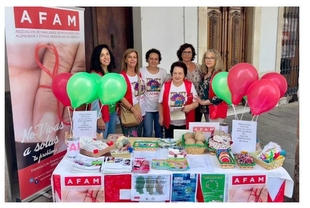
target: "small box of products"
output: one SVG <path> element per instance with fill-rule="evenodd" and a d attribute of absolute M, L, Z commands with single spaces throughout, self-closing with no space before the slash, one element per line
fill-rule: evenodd
<path fill-rule="evenodd" d="M 150 164 L 149 160 L 148 160 L 145 158 L 134 158 L 133 163 L 133 167 L 132 172 L 135 173 L 148 173 L 150 170 Z"/>
<path fill-rule="evenodd" d="M 219 131 L 215 130 L 211 136 L 211 137 L 207 139 L 207 148 L 209 152 L 211 155 L 215 155 L 218 149 L 224 149 L 231 150 L 231 146 L 233 142 L 232 141 L 230 134 L 226 133 L 223 131 Z"/>
<path fill-rule="evenodd" d="M 255 162 L 261 166 L 268 170 L 271 170 L 280 167 L 282 167 L 283 164 L 285 159 L 286 151 L 281 148 L 278 144 L 273 142 L 269 142 L 263 149 L 262 151 L 257 151 L 250 154 L 254 157 L 254 162 Z"/>
<path fill-rule="evenodd" d="M 218 149 L 216 155 L 217 158 L 221 166 L 221 168 L 226 169 L 233 169 L 235 165 L 235 161 L 233 157 L 230 152 L 226 149 Z"/>
<path fill-rule="evenodd" d="M 246 151 L 242 151 L 239 153 L 234 154 L 235 158 L 235 160 L 237 164 L 240 168 L 240 169 L 245 170 L 249 170 L 253 169 L 256 164 L 254 161 L 254 159 L 252 155 Z"/>
<path fill-rule="evenodd" d="M 157 147 L 158 149 L 158 145 L 157 141 L 150 141 L 140 140 L 136 140 L 133 145 L 133 149 L 136 151 L 156 151 Z"/>

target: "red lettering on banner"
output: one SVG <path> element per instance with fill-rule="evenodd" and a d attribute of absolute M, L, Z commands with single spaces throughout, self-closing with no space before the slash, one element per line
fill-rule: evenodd
<path fill-rule="evenodd" d="M 101 185 L 101 176 L 83 176 L 79 177 L 65 177 L 65 185 L 68 186 L 77 186 L 94 185 Z"/>
<path fill-rule="evenodd" d="M 73 11 L 61 9 L 54 8 L 38 7 L 14 7 L 14 11 L 15 25 L 16 28 L 42 29 L 57 30 L 62 30 L 79 31 L 79 11 Z"/>
<path fill-rule="evenodd" d="M 266 175 L 253 175 L 251 176 L 233 176 L 232 179 L 232 184 L 235 185 L 252 184 L 265 184 L 266 182 Z"/>

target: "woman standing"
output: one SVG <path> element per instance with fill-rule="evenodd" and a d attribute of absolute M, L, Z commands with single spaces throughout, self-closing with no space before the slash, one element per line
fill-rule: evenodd
<path fill-rule="evenodd" d="M 103 133 L 103 137 L 106 138 L 110 134 L 114 134 L 116 131 L 116 104 L 106 105 L 102 106 L 102 105 L 99 99 L 98 99 L 91 103 L 91 110 L 95 110 L 98 111 L 97 128 L 97 133 Z M 111 72 L 115 69 L 115 59 L 112 52 L 106 44 L 102 44 L 97 46 L 93 50 L 91 60 L 91 73 L 96 73 L 102 76 Z"/>
<path fill-rule="evenodd" d="M 212 86 L 212 80 L 214 76 L 218 73 L 222 71 L 223 67 L 223 62 L 221 56 L 218 51 L 213 49 L 208 49 L 203 55 L 201 69 L 203 74 L 203 78 L 199 85 L 198 93 L 199 97 L 196 97 L 196 101 L 200 103 L 200 109 L 204 116 L 207 122 L 218 122 L 222 123 L 227 116 L 228 106 L 224 101 L 217 97 L 213 91 Z"/>
<path fill-rule="evenodd" d="M 167 73 L 165 69 L 158 67 L 162 58 L 161 59 L 161 54 L 159 50 L 153 48 L 147 51 L 145 57 L 148 66 L 140 68 L 140 72 L 143 80 L 146 84 L 145 99 L 145 107 L 146 113 L 144 119 L 143 137 L 151 137 L 153 133 L 153 128 L 155 131 L 155 137 L 159 138 L 163 138 L 162 131 L 163 133 L 163 128 L 159 124 L 158 102 L 159 94 L 162 85 L 166 79 Z"/>
<path fill-rule="evenodd" d="M 127 85 L 127 90 L 125 96 L 121 100 L 121 104 L 126 108 L 132 112 L 137 120 L 140 121 L 140 124 L 133 126 L 124 126 L 120 118 L 120 122 L 122 129 L 123 134 L 126 136 L 141 137 L 143 128 L 143 118 L 145 114 L 145 107 L 144 96 L 145 86 L 140 74 L 139 70 L 138 57 L 138 53 L 134 48 L 129 48 L 124 52 L 122 62 L 122 68 L 121 73 L 124 77 Z M 133 107 L 139 102 L 140 109 Z"/>
<path fill-rule="evenodd" d="M 195 49 L 192 44 L 186 43 L 182 44 L 177 52 L 177 55 L 178 59 L 186 64 L 187 68 L 187 72 L 186 79 L 190 80 L 194 85 L 197 92 L 198 92 L 198 86 L 202 78 L 202 73 L 200 68 L 199 65 L 193 62 L 195 58 L 196 54 Z M 201 113 L 199 108 L 196 108 L 195 113 L 195 122 L 201 122 L 202 113 Z"/>
<path fill-rule="evenodd" d="M 158 108 L 159 110 L 159 124 L 165 127 L 165 138 L 174 138 L 173 131 L 174 133 L 174 129 L 188 129 L 188 124 L 195 121 L 195 113 L 194 109 L 198 107 L 198 103 L 193 101 L 193 99 L 197 94 L 196 90 L 192 82 L 184 78 L 187 74 L 187 67 L 184 63 L 180 61 L 172 63 L 170 73 L 173 79 L 164 83 L 160 92 L 158 103 L 159 102 Z"/>

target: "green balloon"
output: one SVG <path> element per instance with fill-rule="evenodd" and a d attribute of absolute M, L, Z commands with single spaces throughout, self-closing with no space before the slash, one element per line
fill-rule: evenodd
<path fill-rule="evenodd" d="M 227 80 L 228 72 L 218 72 L 214 77 L 212 81 L 212 88 L 217 97 L 218 97 L 223 100 L 229 105 L 233 104 L 232 103 L 231 97 L 231 93 L 228 86 Z"/>
<path fill-rule="evenodd" d="M 89 74 L 95 79 L 97 84 L 99 83 L 102 77 L 103 76 L 98 75 L 100 74 L 94 73 Z M 89 104 L 98 99 L 99 99 L 98 94 L 97 92 L 90 100 L 87 104 Z"/>
<path fill-rule="evenodd" d="M 98 75 L 100 74 L 94 73 L 89 74 L 94 78 L 95 78 L 96 82 L 99 83 L 99 82 L 102 77 L 103 76 Z"/>
<path fill-rule="evenodd" d="M 90 103 L 91 99 L 97 94 L 97 83 L 94 77 L 90 74 L 86 72 L 78 72 L 71 76 L 67 84 L 67 92 L 69 99 L 70 97 L 71 104 L 73 108 L 76 108 L 86 103 Z"/>
<path fill-rule="evenodd" d="M 98 84 L 98 91 L 97 93 L 100 100 L 102 104 L 111 105 L 109 104 L 114 104 L 123 98 L 127 90 L 127 87 L 126 82 L 123 76 L 117 73 L 108 73 L 102 77 Z"/>

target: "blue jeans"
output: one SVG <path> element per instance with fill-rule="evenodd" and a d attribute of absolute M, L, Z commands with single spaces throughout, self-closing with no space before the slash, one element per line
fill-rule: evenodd
<path fill-rule="evenodd" d="M 155 137 L 158 138 L 163 138 L 162 131 L 163 133 L 163 127 L 159 125 L 159 113 L 157 112 L 146 112 L 146 113 L 143 120 L 144 125 L 143 128 L 143 137 L 152 137 L 153 129 L 155 130 Z"/>
<path fill-rule="evenodd" d="M 109 121 L 105 123 L 106 127 L 106 129 L 104 131 L 100 130 L 97 128 L 97 133 L 99 133 L 99 135 L 102 131 L 103 133 L 103 138 L 105 139 L 107 138 L 109 134 L 115 134 L 116 132 L 116 112 L 115 112 L 111 114 L 110 115 L 110 119 Z"/>

